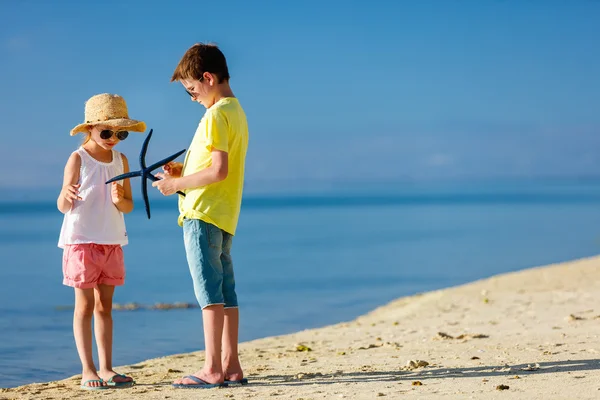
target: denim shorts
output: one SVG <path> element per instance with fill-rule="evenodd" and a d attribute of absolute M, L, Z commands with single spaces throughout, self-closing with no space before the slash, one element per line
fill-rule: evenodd
<path fill-rule="evenodd" d="M 233 236 L 214 225 L 198 219 L 184 219 L 183 224 L 184 239 L 187 259 L 193 282 L 195 295 L 201 308 L 213 305 L 222 305 L 226 308 L 232 308 L 238 306 L 232 260 L 230 253 L 231 249 Z"/>

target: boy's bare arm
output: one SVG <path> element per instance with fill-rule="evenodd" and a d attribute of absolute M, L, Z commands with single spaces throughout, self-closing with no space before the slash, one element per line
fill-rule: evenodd
<path fill-rule="evenodd" d="M 176 190 L 182 190 L 195 188 L 204 186 L 224 180 L 228 174 L 228 153 L 223 151 L 213 149 L 211 153 L 211 165 L 207 168 L 191 175 L 182 177 L 176 180 Z"/>
<path fill-rule="evenodd" d="M 57 207 L 63 214 L 69 211 L 72 207 L 74 200 L 82 200 L 78 193 L 79 186 L 77 183 L 79 179 L 79 174 L 81 163 L 80 156 L 75 152 L 71 154 L 66 164 L 64 171 L 63 186 L 57 200 Z"/>
<path fill-rule="evenodd" d="M 153 183 L 153 186 L 158 188 L 161 193 L 165 195 L 170 195 L 183 190 L 196 188 L 219 182 L 225 179 L 228 174 L 228 153 L 223 151 L 213 149 L 211 153 L 211 165 L 207 168 L 196 173 L 184 177 L 176 178 L 162 173 L 156 175 L 162 178 L 161 180 Z"/>

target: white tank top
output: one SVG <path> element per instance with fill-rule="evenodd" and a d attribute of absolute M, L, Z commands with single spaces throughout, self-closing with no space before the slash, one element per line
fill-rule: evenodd
<path fill-rule="evenodd" d="M 112 161 L 108 163 L 101 162 L 95 159 L 81 147 L 75 151 L 79 154 L 81 161 L 79 184 L 79 195 L 83 200 L 75 200 L 71 209 L 64 216 L 58 246 L 62 248 L 66 245 L 91 243 L 102 244 L 126 245 L 128 241 L 123 213 L 118 210 L 111 200 L 111 185 L 104 182 L 123 173 L 123 162 L 121 153 L 112 149 Z"/>

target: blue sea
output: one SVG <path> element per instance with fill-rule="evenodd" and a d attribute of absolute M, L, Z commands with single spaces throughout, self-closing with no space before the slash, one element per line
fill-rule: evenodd
<path fill-rule="evenodd" d="M 232 247 L 241 312 L 241 337 L 243 341 L 347 321 L 401 296 L 456 285 L 500 273 L 600 254 L 600 182 L 594 181 L 544 181 L 396 184 L 366 191 L 344 189 L 308 194 L 245 195 L 238 231 Z M 0 204 L 0 388 L 63 378 L 81 372 L 72 336 L 73 289 L 62 286 L 61 250 L 56 246 L 62 218 L 52 197 L 21 200 L 2 198 Z M 151 221 L 138 200 L 134 212 L 126 216 L 130 243 L 125 249 L 127 276 L 126 285 L 117 289 L 114 302 L 147 304 L 195 301 L 184 252 L 181 228 L 176 225 L 176 198 L 153 198 Z M 133 363 L 154 357 L 202 349 L 203 344 L 201 314 L 198 309 L 160 310 L 114 311 L 115 329 L 114 360 L 116 365 Z"/>

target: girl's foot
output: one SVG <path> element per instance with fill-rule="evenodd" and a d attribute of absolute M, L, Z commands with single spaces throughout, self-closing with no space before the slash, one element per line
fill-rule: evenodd
<path fill-rule="evenodd" d="M 82 373 L 81 386 L 87 388 L 93 388 L 107 386 L 107 385 L 99 376 L 95 371 L 84 371 Z"/>
<path fill-rule="evenodd" d="M 125 386 L 134 384 L 133 378 L 118 373 L 111 369 L 110 370 L 99 371 L 99 376 L 105 381 L 107 385 L 112 386 Z"/>

